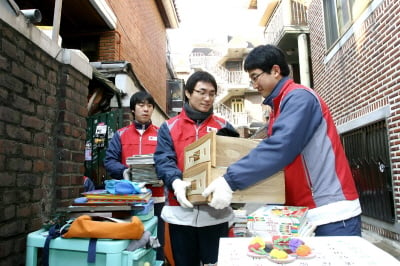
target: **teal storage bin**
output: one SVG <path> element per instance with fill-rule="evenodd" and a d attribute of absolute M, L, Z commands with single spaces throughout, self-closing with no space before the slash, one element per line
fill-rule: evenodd
<path fill-rule="evenodd" d="M 74 238 L 66 239 L 59 237 L 50 241 L 49 262 L 49 266 L 125 266 L 134 266 L 138 265 L 143 266 L 146 261 L 155 266 L 155 250 L 142 248 L 131 252 L 125 251 L 131 240 L 98 239 L 96 246 L 96 263 L 87 263 L 87 255 L 89 239 Z M 47 232 L 42 229 L 37 231 L 30 233 L 27 238 L 26 266 L 37 266 L 37 261 L 38 249 L 44 248 Z M 157 217 L 154 217 L 147 221 L 142 221 L 146 230 L 151 232 L 152 236 L 157 236 Z"/>
<path fill-rule="evenodd" d="M 140 207 L 140 209 L 136 209 L 134 208 L 131 214 L 134 216 L 137 216 L 143 223 L 143 221 L 147 221 L 152 218 L 154 217 L 154 201 L 151 199 L 149 202 L 145 203 L 140 203 L 134 206 Z"/>
<path fill-rule="evenodd" d="M 130 252 L 126 251 L 123 252 L 122 262 L 124 266 L 145 266 L 147 262 L 150 266 L 156 265 L 156 251 L 153 249 L 146 249 L 142 248 L 142 249 L 135 250 L 134 252 Z"/>

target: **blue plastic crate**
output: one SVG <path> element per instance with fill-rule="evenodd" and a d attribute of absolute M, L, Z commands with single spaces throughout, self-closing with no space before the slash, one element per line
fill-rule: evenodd
<path fill-rule="evenodd" d="M 134 206 L 140 206 L 140 209 L 133 209 L 131 214 L 138 217 L 140 220 L 145 221 L 146 221 L 154 217 L 154 201 L 152 200 L 148 201 L 150 202 L 144 203 L 139 203 Z"/>

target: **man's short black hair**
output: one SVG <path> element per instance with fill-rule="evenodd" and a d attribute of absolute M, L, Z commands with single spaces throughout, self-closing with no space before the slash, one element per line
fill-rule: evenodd
<path fill-rule="evenodd" d="M 146 103 L 146 102 L 153 105 L 154 108 L 155 104 L 155 101 L 153 97 L 148 93 L 145 91 L 139 91 L 132 95 L 130 99 L 130 109 L 134 111 L 136 104 L 141 103 Z"/>
<path fill-rule="evenodd" d="M 286 60 L 285 54 L 279 47 L 272 45 L 266 44 L 268 45 L 262 45 L 258 46 L 251 51 L 245 60 L 244 65 L 244 70 L 247 72 L 254 69 L 261 69 L 265 72 L 270 74 L 272 69 L 273 65 L 278 65 L 280 68 L 282 76 L 288 76 L 290 73 L 290 69 Z"/>
<path fill-rule="evenodd" d="M 217 84 L 215 79 L 214 76 L 209 73 L 205 71 L 197 71 L 193 73 L 188 79 L 185 86 L 185 90 L 192 94 L 194 89 L 198 81 L 204 82 L 211 83 L 215 89 L 215 93 L 217 93 Z"/>

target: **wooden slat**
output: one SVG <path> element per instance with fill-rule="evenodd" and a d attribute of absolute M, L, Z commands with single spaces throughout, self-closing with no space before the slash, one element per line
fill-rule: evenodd
<path fill-rule="evenodd" d="M 183 174 L 183 180 L 191 182 L 191 185 L 187 192 L 187 197 L 190 202 L 194 204 L 199 204 L 207 202 L 212 198 L 210 197 L 204 198 L 201 194 L 207 186 L 212 180 L 211 167 L 211 162 L 206 162 L 194 166 L 186 170 Z"/>
<path fill-rule="evenodd" d="M 215 145 L 216 137 L 216 132 L 210 132 L 196 141 L 189 145 L 185 147 L 184 152 L 184 168 L 185 170 L 198 164 L 206 162 L 211 162 L 211 164 L 214 168 L 216 165 L 216 143 Z"/>
<path fill-rule="evenodd" d="M 249 153 L 250 150 L 254 148 L 259 144 L 259 140 L 253 140 L 241 138 L 228 137 L 224 136 L 216 136 L 216 167 L 226 166 L 226 167 L 240 159 Z"/>
<path fill-rule="evenodd" d="M 285 188 L 284 175 L 283 171 L 281 171 L 251 186 L 244 190 L 234 192 L 233 195 L 232 203 L 257 203 L 280 204 L 285 204 Z M 211 179 L 214 179 L 224 174 L 225 174 L 227 168 L 223 167 L 218 168 L 212 168 L 211 171 L 212 176 Z"/>

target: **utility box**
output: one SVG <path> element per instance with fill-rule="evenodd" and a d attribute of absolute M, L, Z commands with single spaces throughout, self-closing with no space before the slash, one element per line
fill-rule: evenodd
<path fill-rule="evenodd" d="M 174 116 L 181 112 L 184 104 L 185 95 L 184 94 L 184 80 L 182 79 L 170 79 L 172 80 L 167 80 L 167 107 L 168 113 L 170 116 Z"/>
<path fill-rule="evenodd" d="M 113 111 L 93 115 L 87 118 L 87 128 L 85 154 L 85 176 L 91 178 L 97 188 L 103 187 L 104 180 L 107 180 L 107 175 L 104 165 L 104 160 L 109 141 L 117 130 L 122 127 L 122 119 L 123 113 L 121 108 Z"/>
<path fill-rule="evenodd" d="M 212 131 L 195 142 L 185 147 L 183 180 L 191 182 L 188 193 L 188 200 L 195 204 L 203 204 L 211 201 L 211 196 L 204 198 L 201 194 L 208 185 L 212 181 L 226 172 L 228 166 L 246 155 L 259 144 L 259 140 L 229 137 L 216 135 L 216 132 Z M 285 201 L 285 192 L 284 173 L 281 171 L 273 175 L 242 191 L 234 191 L 233 196 L 232 203 L 247 203 L 251 202 L 275 204 L 283 204 Z"/>

